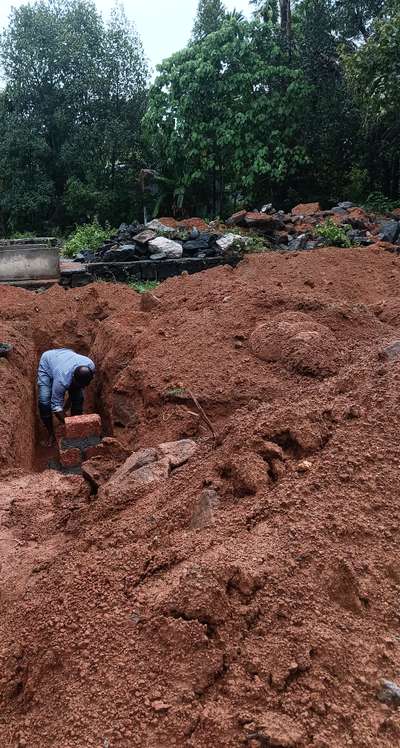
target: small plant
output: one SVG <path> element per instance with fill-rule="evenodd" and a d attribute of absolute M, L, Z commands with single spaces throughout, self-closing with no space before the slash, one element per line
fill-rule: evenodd
<path fill-rule="evenodd" d="M 186 395 L 186 392 L 184 388 L 180 387 L 173 387 L 169 389 L 166 392 L 167 397 L 181 397 Z"/>
<path fill-rule="evenodd" d="M 256 236 L 247 238 L 244 248 L 244 251 L 248 253 L 261 253 L 270 251 L 270 246 L 266 242 L 266 240 L 260 237 L 254 237 Z"/>
<path fill-rule="evenodd" d="M 127 284 L 130 288 L 141 294 L 152 291 L 159 286 L 159 282 L 155 281 L 136 281 L 130 280 Z"/>
<path fill-rule="evenodd" d="M 318 226 L 315 230 L 315 232 L 319 237 L 323 238 L 328 246 L 334 246 L 346 248 L 353 246 L 348 236 L 345 229 L 335 224 L 331 219 L 327 219 L 324 223 Z"/>
<path fill-rule="evenodd" d="M 93 221 L 92 223 L 78 226 L 65 243 L 63 250 L 63 254 L 68 257 L 71 257 L 84 250 L 95 251 L 100 248 L 104 241 L 109 238 L 112 233 L 111 229 L 103 229 L 97 221 Z"/>

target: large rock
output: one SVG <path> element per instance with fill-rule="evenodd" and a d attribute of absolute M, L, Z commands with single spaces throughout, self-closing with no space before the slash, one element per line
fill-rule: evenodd
<path fill-rule="evenodd" d="M 140 450 L 131 454 L 114 474 L 110 481 L 113 485 L 122 484 L 128 481 L 140 484 L 146 484 L 162 480 L 167 478 L 171 470 L 176 468 L 187 462 L 197 449 L 196 443 L 188 439 L 175 442 L 163 443 L 154 448 L 148 448 Z"/>
<path fill-rule="evenodd" d="M 240 224 L 245 225 L 245 221 L 244 220 L 246 216 L 247 212 L 245 209 L 234 214 L 226 221 L 226 225 L 230 226 L 233 225 L 238 225 Z"/>
<path fill-rule="evenodd" d="M 292 215 L 297 216 L 310 216 L 321 211 L 320 205 L 317 201 L 313 203 L 299 204 L 292 209 Z"/>
<path fill-rule="evenodd" d="M 163 254 L 166 259 L 180 259 L 183 255 L 183 248 L 181 244 L 170 239 L 163 237 L 159 237 L 149 242 L 149 246 L 152 254 L 164 253 Z"/>
<path fill-rule="evenodd" d="M 368 215 L 362 208 L 354 207 L 347 211 L 346 223 L 349 223 L 354 229 L 367 230 L 372 227 Z"/>
<path fill-rule="evenodd" d="M 140 450 L 131 454 L 123 464 L 116 472 L 113 479 L 122 480 L 132 473 L 143 467 L 155 462 L 158 460 L 158 454 L 156 450 L 157 449 L 149 448 Z"/>
<path fill-rule="evenodd" d="M 343 356 L 339 348 L 338 342 L 331 330 L 324 325 L 318 323 L 308 315 L 298 312 L 285 312 L 256 328 L 250 339 L 250 346 L 253 354 L 262 360 L 270 362 L 279 362 L 288 368 L 293 369 L 301 374 L 322 377 L 337 373 L 343 361 Z"/>
<path fill-rule="evenodd" d="M 123 244 L 123 245 L 116 247 L 106 251 L 103 256 L 103 260 L 109 262 L 126 262 L 135 260 L 139 258 L 139 253 L 137 247 L 133 244 Z"/>
<path fill-rule="evenodd" d="M 176 228 L 168 226 L 155 219 L 150 222 L 146 224 L 146 229 L 155 231 L 156 233 L 169 234 L 173 234 L 176 232 Z"/>
<path fill-rule="evenodd" d="M 150 229 L 148 229 L 143 231 L 136 235 L 135 236 L 135 242 L 137 242 L 143 245 L 145 245 L 156 238 L 157 236 L 156 232 Z"/>
<path fill-rule="evenodd" d="M 205 251 L 213 245 L 216 241 L 220 235 L 213 233 L 203 233 L 205 232 L 199 234 L 197 238 L 188 240 L 183 244 L 183 248 L 184 252 L 190 254 L 194 254 L 200 251 Z"/>
<path fill-rule="evenodd" d="M 158 445 L 157 450 L 161 457 L 166 457 L 169 461 L 171 468 L 179 467 L 189 460 L 197 450 L 197 446 L 195 442 L 189 439 L 181 440 L 174 442 L 165 443 Z"/>
<path fill-rule="evenodd" d="M 250 212 L 246 214 L 244 221 L 246 226 L 250 228 L 259 228 L 263 230 L 268 230 L 272 231 L 277 228 L 281 225 L 281 221 L 276 219 L 275 216 L 270 215 L 263 213 Z"/>
<path fill-rule="evenodd" d="M 394 244 L 398 238 L 400 233 L 400 223 L 396 220 L 390 220 L 386 221 L 379 225 L 380 238 L 384 241 Z"/>

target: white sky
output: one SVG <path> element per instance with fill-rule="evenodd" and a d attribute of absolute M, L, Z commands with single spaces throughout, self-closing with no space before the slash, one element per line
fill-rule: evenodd
<path fill-rule="evenodd" d="M 198 3 L 197 0 L 125 0 L 123 4 L 128 18 L 134 22 L 141 37 L 146 55 L 153 67 L 174 52 L 184 47 L 190 35 Z M 4 27 L 7 23 L 8 16 L 11 8 L 26 4 L 27 0 L 0 0 L 0 28 Z M 249 0 L 225 0 L 225 4 L 228 10 L 236 9 L 249 15 L 251 11 Z M 113 0 L 96 0 L 96 5 L 106 19 L 110 9 L 114 4 Z"/>

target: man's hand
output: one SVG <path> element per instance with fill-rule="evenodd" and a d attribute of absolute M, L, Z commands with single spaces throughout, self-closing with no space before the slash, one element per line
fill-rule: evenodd
<path fill-rule="evenodd" d="M 59 421 L 63 424 L 65 424 L 65 415 L 64 411 L 58 411 L 60 412 L 55 412 L 54 414 Z"/>

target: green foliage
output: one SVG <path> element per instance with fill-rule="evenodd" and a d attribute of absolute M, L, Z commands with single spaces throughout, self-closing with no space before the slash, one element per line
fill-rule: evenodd
<path fill-rule="evenodd" d="M 198 5 L 197 12 L 194 24 L 192 35 L 194 41 L 201 41 L 209 34 L 217 30 L 222 24 L 226 16 L 226 9 L 222 1 L 223 0 L 199 0 Z"/>
<path fill-rule="evenodd" d="M 364 208 L 369 212 L 379 214 L 383 214 L 388 213 L 395 208 L 399 206 L 399 199 L 395 200 L 391 200 L 386 197 L 380 192 L 374 192 L 369 194 L 364 204 Z"/>
<path fill-rule="evenodd" d="M 368 171 L 366 168 L 361 168 L 358 166 L 353 166 L 350 170 L 347 176 L 347 182 L 345 191 L 345 195 L 349 197 L 350 200 L 358 204 L 362 204 L 368 194 L 370 181 Z"/>
<path fill-rule="evenodd" d="M 373 176 L 373 184 L 377 191 L 394 198 L 399 195 L 400 179 L 400 120 L 399 116 L 400 106 L 399 70 L 400 64 L 400 11 L 398 1 L 392 4 L 396 12 L 389 13 L 375 23 L 373 30 L 366 43 L 353 52 L 344 55 L 343 59 L 349 86 L 362 118 L 363 128 L 364 148 L 368 154 L 369 168 Z"/>
<path fill-rule="evenodd" d="M 327 219 L 324 223 L 318 226 L 315 230 L 316 235 L 317 235 L 324 239 L 327 246 L 334 246 L 347 248 L 353 246 L 344 228 L 336 225 L 331 219 Z"/>
<path fill-rule="evenodd" d="M 130 281 L 126 284 L 132 289 L 141 294 L 152 291 L 159 286 L 159 282 L 155 281 Z"/>
<path fill-rule="evenodd" d="M 114 221 L 126 219 L 141 202 L 137 174 L 142 157 L 141 121 L 146 101 L 147 68 L 140 40 L 121 10 L 115 9 L 107 27 L 90 0 L 36 0 L 11 11 L 9 26 L 2 35 L 0 49 L 6 85 L 0 97 L 0 222 L 14 230 L 24 226 L 57 225 L 65 227 L 74 222 L 93 219 L 97 214 L 103 222 L 112 215 Z"/>
<path fill-rule="evenodd" d="M 110 229 L 104 229 L 95 221 L 92 223 L 78 226 L 65 243 L 63 249 L 63 253 L 65 256 L 70 257 L 84 250 L 88 250 L 95 251 L 100 248 L 104 241 L 110 237 Z"/>
<path fill-rule="evenodd" d="M 159 74 L 151 90 L 145 122 L 152 151 L 158 154 L 157 168 L 164 176 L 185 188 L 184 205 L 189 206 L 194 202 L 204 206 L 202 213 L 214 215 L 223 213 L 226 193 L 250 196 L 254 199 L 282 183 L 305 166 L 306 154 L 301 144 L 296 113 L 303 105 L 305 88 L 301 73 L 286 66 L 272 30 L 260 21 L 249 22 L 229 16 L 219 29 L 165 61 L 158 69 Z"/>
<path fill-rule="evenodd" d="M 35 232 L 27 231 L 22 231 L 20 232 L 15 232 L 11 234 L 9 238 L 17 240 L 18 239 L 22 239 L 35 238 L 36 235 Z"/>

